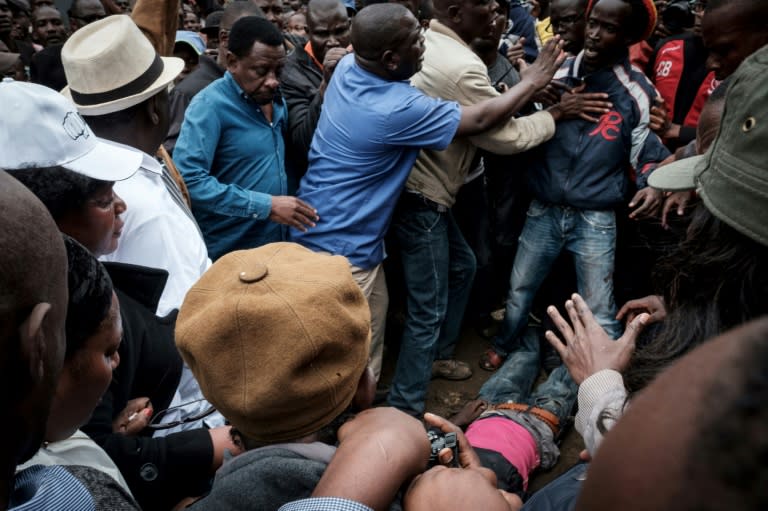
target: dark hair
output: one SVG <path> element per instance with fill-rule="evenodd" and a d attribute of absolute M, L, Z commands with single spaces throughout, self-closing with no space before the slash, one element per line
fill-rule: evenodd
<path fill-rule="evenodd" d="M 110 278 L 105 268 L 87 249 L 74 239 L 63 234 L 68 258 L 68 276 L 69 298 L 66 321 L 66 348 L 65 361 L 69 359 L 82 348 L 87 340 L 94 335 L 103 321 L 108 316 L 112 301 L 113 286 Z"/>
<path fill-rule="evenodd" d="M 695 347 L 710 338 L 768 312 L 768 248 L 737 231 L 713 215 L 703 204 L 699 203 L 694 210 L 686 236 L 677 249 L 661 260 L 654 273 L 655 282 L 662 287 L 668 314 L 652 338 L 637 349 L 624 376 L 625 384 L 631 394 L 642 389 L 663 369 Z"/>
<path fill-rule="evenodd" d="M 712 511 L 725 509 L 752 510 L 768 510 L 768 437 L 765 433 L 765 425 L 768 419 L 768 320 L 764 319 L 747 326 L 738 340 L 743 349 L 720 369 L 718 376 L 704 391 L 698 414 L 692 426 L 694 430 L 685 461 L 685 476 L 687 480 L 679 488 L 707 488 L 707 491 L 691 492 L 680 496 L 681 510 Z"/>
<path fill-rule="evenodd" d="M 242 16 L 253 16 L 263 18 L 265 17 L 262 10 L 250 0 L 238 0 L 228 4 L 224 10 L 221 18 L 219 22 L 219 28 L 228 30 L 232 28 L 233 24 Z"/>
<path fill-rule="evenodd" d="M 268 46 L 282 46 L 284 41 L 283 36 L 277 28 L 270 22 L 264 18 L 253 16 L 247 16 L 237 20 L 231 28 L 229 36 L 228 49 L 239 58 L 242 58 L 249 54 L 254 44 L 259 42 Z"/>
<path fill-rule="evenodd" d="M 710 12 L 725 7 L 732 9 L 737 5 L 744 8 L 743 15 L 740 19 L 744 22 L 744 27 L 726 27 L 729 29 L 737 28 L 739 29 L 768 30 L 768 3 L 763 0 L 708 0 L 705 7 L 705 12 Z"/>
<path fill-rule="evenodd" d="M 46 207 L 56 222 L 62 219 L 66 214 L 79 211 L 84 207 L 85 203 L 100 191 L 112 185 L 112 182 L 93 179 L 60 166 L 53 167 L 21 169 L 11 170 L 7 172 L 31 190 Z"/>

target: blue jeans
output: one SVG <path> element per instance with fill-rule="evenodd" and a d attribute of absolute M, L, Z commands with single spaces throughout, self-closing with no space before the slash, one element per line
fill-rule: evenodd
<path fill-rule="evenodd" d="M 565 250 L 572 254 L 576 271 L 578 292 L 590 307 L 598 323 L 615 339 L 621 335 L 622 327 L 615 317 L 617 311 L 613 293 L 613 278 L 616 235 L 616 224 L 615 213 L 611 210 L 583 210 L 566 206 L 551 205 L 534 200 L 529 207 L 525 224 L 521 234 L 510 280 L 510 287 L 506 303 L 505 318 L 500 331 L 493 343 L 494 350 L 500 355 L 505 356 L 513 349 L 526 326 L 531 306 L 535 295 L 561 251 Z"/>
<path fill-rule="evenodd" d="M 401 199 L 396 210 L 391 230 L 400 247 L 407 298 L 407 315 L 398 359 L 388 398 L 390 405 L 413 414 L 423 414 L 427 388 L 431 378 L 431 367 L 435 359 L 451 359 L 459 336 L 463 317 L 474 277 L 476 264 L 474 255 L 464 239 L 450 211 L 439 212 L 429 205 Z"/>
<path fill-rule="evenodd" d="M 540 328 L 528 327 L 521 338 L 520 344 L 509 354 L 504 363 L 486 382 L 479 391 L 479 397 L 492 404 L 510 403 L 508 402 L 526 404 L 547 410 L 557 416 L 562 425 L 570 415 L 578 393 L 578 387 L 573 381 L 566 367 L 561 365 L 551 372 L 548 379 L 531 392 L 540 370 L 539 357 L 539 348 Z"/>
<path fill-rule="evenodd" d="M 587 471 L 590 465 L 587 463 L 579 463 L 536 492 L 523 506 L 522 511 L 571 511 L 575 508 L 575 504 L 585 480 Z"/>

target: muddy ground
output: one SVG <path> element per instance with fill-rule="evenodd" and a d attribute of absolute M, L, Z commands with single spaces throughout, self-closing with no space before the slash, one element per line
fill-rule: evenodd
<path fill-rule="evenodd" d="M 465 327 L 456 349 L 456 358 L 469 364 L 473 371 L 473 378 L 458 382 L 438 379 L 432 380 L 428 392 L 426 410 L 448 418 L 461 409 L 467 401 L 475 398 L 480 388 L 492 373 L 483 370 L 479 367 L 478 362 L 482 354 L 489 345 L 489 341 L 480 336 L 473 328 Z M 563 437 L 560 460 L 554 468 L 548 471 L 536 471 L 530 478 L 530 491 L 535 491 L 574 465 L 578 460 L 579 453 L 583 448 L 582 437 L 571 427 Z M 393 373 L 397 354 L 399 334 L 396 325 L 389 324 L 387 334 L 387 345 L 381 379 L 381 383 L 388 383 Z M 543 371 L 539 380 L 543 382 Z"/>

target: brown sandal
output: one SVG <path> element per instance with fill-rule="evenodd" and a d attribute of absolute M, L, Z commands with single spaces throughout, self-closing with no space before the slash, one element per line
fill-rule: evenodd
<path fill-rule="evenodd" d="M 504 359 L 491 348 L 485 351 L 481 358 L 479 362 L 480 367 L 484 370 L 492 372 L 495 371 L 503 365 Z"/>

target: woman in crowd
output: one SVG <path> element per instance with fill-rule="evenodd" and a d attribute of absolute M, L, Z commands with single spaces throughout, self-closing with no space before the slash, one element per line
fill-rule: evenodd
<path fill-rule="evenodd" d="M 146 509 L 168 509 L 188 495 L 198 495 L 204 492 L 215 469 L 222 463 L 224 448 L 235 449 L 230 439 L 229 428 L 197 429 L 171 434 L 162 438 L 152 438 L 153 428 L 149 427 L 154 410 L 164 410 L 170 404 L 179 381 L 182 363 L 174 342 L 175 313 L 165 318 L 157 318 L 153 313 L 167 277 L 167 273 L 156 269 L 110 263 L 106 266 L 115 285 L 123 327 L 123 341 L 117 352 L 121 363 L 115 370 L 112 382 L 83 430 L 104 448 L 119 468 L 140 505 Z M 60 167 L 16 170 L 10 173 L 33 191 L 48 209 L 61 230 L 81 243 L 96 257 L 110 253 L 117 248 L 122 226 L 120 216 L 126 209 L 126 204 L 113 192 L 113 183 L 90 178 Z"/>

